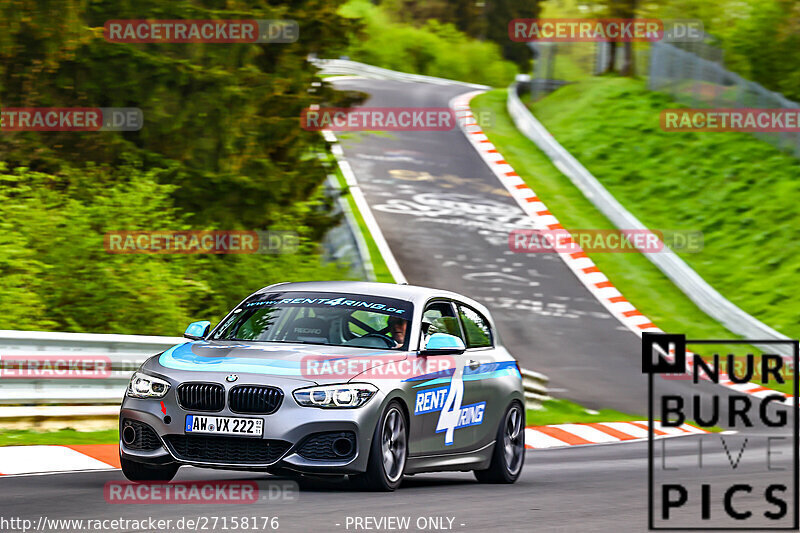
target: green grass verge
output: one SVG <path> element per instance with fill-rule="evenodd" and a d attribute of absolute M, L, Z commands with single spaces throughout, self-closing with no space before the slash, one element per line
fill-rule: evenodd
<path fill-rule="evenodd" d="M 534 113 L 563 146 L 584 164 L 622 204 L 650 228 L 703 231 L 705 244 L 701 253 L 679 253 L 693 269 L 732 302 L 777 330 L 794 338 L 800 337 L 800 302 L 794 297 L 800 290 L 800 257 L 797 253 L 800 231 L 800 161 L 747 133 L 687 132 L 665 132 L 660 129 L 659 116 L 662 109 L 682 107 L 665 95 L 648 91 L 644 81 L 613 77 L 600 77 L 562 88 L 533 106 Z"/>
<path fill-rule="evenodd" d="M 92 431 L 77 431 L 73 429 L 62 429 L 54 431 L 39 431 L 27 430 L 0 430 L 0 446 L 39 445 L 97 444 L 115 444 L 119 442 L 118 429 Z"/>
<path fill-rule="evenodd" d="M 550 161 L 548 157 L 517 130 L 505 109 L 506 90 L 494 90 L 474 98 L 471 104 L 474 114 L 484 111 L 493 113 L 495 122 L 483 128 L 491 140 L 517 172 L 536 193 L 566 228 L 578 229 L 614 227 Z M 685 334 L 691 338 L 739 338 L 702 311 L 647 259 L 640 253 L 588 253 L 590 257 L 629 300 L 664 331 Z M 589 144 L 563 143 L 581 162 L 604 160 L 603 153 L 618 151 L 622 148 L 616 145 L 623 133 L 614 129 L 605 142 L 613 146 L 603 146 L 600 139 L 612 120 L 611 116 L 587 120 L 579 115 L 571 115 L 569 119 L 562 117 L 580 96 L 574 92 L 578 85 L 563 88 L 534 106 L 538 117 L 547 116 L 546 127 L 558 122 L 551 130 L 561 143 L 563 137 L 580 137 L 579 131 L 588 130 L 592 140 Z M 673 188 L 688 185 L 672 182 L 677 168 L 658 173 L 659 180 L 634 180 L 629 185 L 621 178 L 616 181 L 619 189 L 611 188 L 611 192 L 651 228 L 697 230 L 695 226 L 670 220 L 670 209 L 680 209 L 684 216 L 690 216 L 683 203 L 692 203 L 702 213 L 709 208 L 710 198 L 700 202 L 690 195 L 667 202 L 653 202 L 663 189 L 659 184 L 661 179 L 670 181 Z M 717 277 L 726 268 L 744 284 L 736 265 L 742 253 L 727 259 L 719 256 L 731 251 L 731 246 L 724 246 L 725 252 L 715 253 L 709 258 L 704 254 L 720 246 L 718 230 L 709 231 L 708 226 L 701 226 L 705 234 L 705 249 L 702 253 L 682 254 L 689 264 L 722 261 L 728 266 L 708 265 L 708 270 L 696 269 L 717 286 Z M 630 170 L 648 164 L 644 160 L 658 152 L 658 147 L 649 145 L 648 157 L 637 154 L 626 161 L 624 156 L 617 155 L 613 158 Z M 616 97 L 623 102 L 629 101 L 617 85 L 638 86 L 638 81 L 601 78 L 587 83 L 617 87 Z M 772 157 L 782 160 L 787 157 L 750 136 L 740 135 L 736 140 L 772 153 Z M 792 394 L 794 381 L 788 379 L 784 384 L 770 384 L 770 388 Z M 612 106 L 611 102 L 602 101 L 600 105 L 589 106 L 595 115 Z M 648 188 L 650 196 L 625 194 L 625 190 L 634 192 L 638 187 Z M 770 284 L 761 277 L 754 276 L 752 267 L 744 276 L 753 276 L 768 288 Z M 676 140 L 677 144 L 661 147 L 680 153 L 682 144 Z M 733 166 L 742 164 L 742 157 L 728 154 Z M 742 346 L 714 346 L 718 350 L 738 351 Z M 549 108 L 548 103 L 559 94 L 559 105 L 554 109 Z M 654 208 L 661 214 L 656 220 L 650 220 Z M 729 225 L 727 221 L 720 222 L 715 211 L 712 215 L 715 221 Z M 690 164 L 685 158 L 679 158 L 679 165 Z M 599 178 L 599 172 L 591 165 L 586 165 Z M 713 139 L 701 138 L 701 142 L 721 142 Z M 633 209 L 629 202 L 637 204 L 640 210 Z M 635 146 L 636 140 L 626 139 L 628 143 Z M 722 169 L 722 162 L 717 160 L 714 164 Z M 769 287 L 780 293 L 782 287 Z M 751 353 L 760 354 L 758 350 L 751 347 Z M 692 181 L 684 172 L 684 181 Z M 761 235 L 770 230 L 757 230 Z M 658 136 L 670 135 L 659 131 Z"/>
<path fill-rule="evenodd" d="M 599 411 L 588 410 L 579 404 L 563 399 L 553 399 L 543 402 L 541 410 L 527 410 L 526 424 L 538 426 L 558 424 L 573 423 L 614 422 L 639 421 L 648 419 L 646 415 L 633 415 L 609 409 L 603 409 Z"/>
<path fill-rule="evenodd" d="M 552 163 L 546 155 L 518 131 L 506 111 L 506 90 L 492 90 L 473 99 L 471 105 L 473 113 L 490 112 L 495 119 L 492 124 L 483 129 L 489 138 L 515 170 L 567 229 L 609 229 L 614 227 Z M 692 338 L 730 338 L 732 334 L 704 313 L 690 300 L 663 274 L 640 253 L 589 253 L 590 257 L 624 295 L 642 312 L 666 332 L 685 333 Z"/>

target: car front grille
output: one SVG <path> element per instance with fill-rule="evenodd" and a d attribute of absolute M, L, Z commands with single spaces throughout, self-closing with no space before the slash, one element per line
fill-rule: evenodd
<path fill-rule="evenodd" d="M 277 411 L 283 400 L 283 393 L 279 388 L 264 386 L 249 386 L 245 385 L 235 387 L 230 390 L 228 400 L 231 411 L 238 413 L 265 414 L 271 414 Z"/>
<path fill-rule="evenodd" d="M 225 464 L 271 464 L 280 459 L 290 447 L 290 443 L 279 440 L 267 440 L 258 438 L 191 435 L 166 435 L 165 439 L 174 455 L 179 459 L 203 462 Z"/>
<path fill-rule="evenodd" d="M 328 432 L 315 434 L 310 436 L 298 447 L 297 452 L 300 456 L 310 460 L 316 460 L 339 461 L 351 458 L 356 454 L 356 442 L 355 433 L 351 431 L 343 432 Z"/>
<path fill-rule="evenodd" d="M 178 387 L 177 392 L 178 400 L 181 407 L 186 410 L 199 411 L 219 411 L 224 407 L 225 401 L 225 393 L 224 388 L 221 384 L 205 383 L 184 383 Z"/>
<path fill-rule="evenodd" d="M 126 447 L 133 450 L 140 450 L 144 451 L 157 449 L 163 447 L 160 440 L 152 427 L 142 422 L 135 420 L 125 419 L 123 423 L 123 428 L 131 426 L 135 433 L 135 439 L 129 444 L 125 444 Z"/>

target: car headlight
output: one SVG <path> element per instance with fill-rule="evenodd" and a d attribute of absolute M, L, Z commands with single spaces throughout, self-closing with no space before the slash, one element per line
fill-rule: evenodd
<path fill-rule="evenodd" d="M 374 385 L 363 383 L 356 383 L 354 384 L 343 384 L 324 386 L 318 386 L 295 390 L 293 395 L 298 404 L 302 406 L 325 408 L 355 408 L 360 407 L 367 403 L 372 396 L 379 390 Z"/>
<path fill-rule="evenodd" d="M 130 380 L 127 391 L 127 396 L 138 398 L 163 398 L 171 386 L 167 381 L 139 372 L 135 372 Z"/>

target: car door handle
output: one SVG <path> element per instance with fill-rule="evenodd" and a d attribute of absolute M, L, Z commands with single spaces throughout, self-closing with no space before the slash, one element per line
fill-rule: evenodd
<path fill-rule="evenodd" d="M 471 369 L 477 369 L 480 365 L 481 363 L 478 361 L 470 359 L 470 360 L 467 361 L 467 366 Z"/>

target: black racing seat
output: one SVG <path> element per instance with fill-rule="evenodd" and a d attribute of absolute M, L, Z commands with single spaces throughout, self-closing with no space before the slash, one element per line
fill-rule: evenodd
<path fill-rule="evenodd" d="M 285 340 L 290 341 L 329 344 L 329 325 L 325 320 L 320 318 L 309 317 L 295 320 L 289 327 Z"/>

